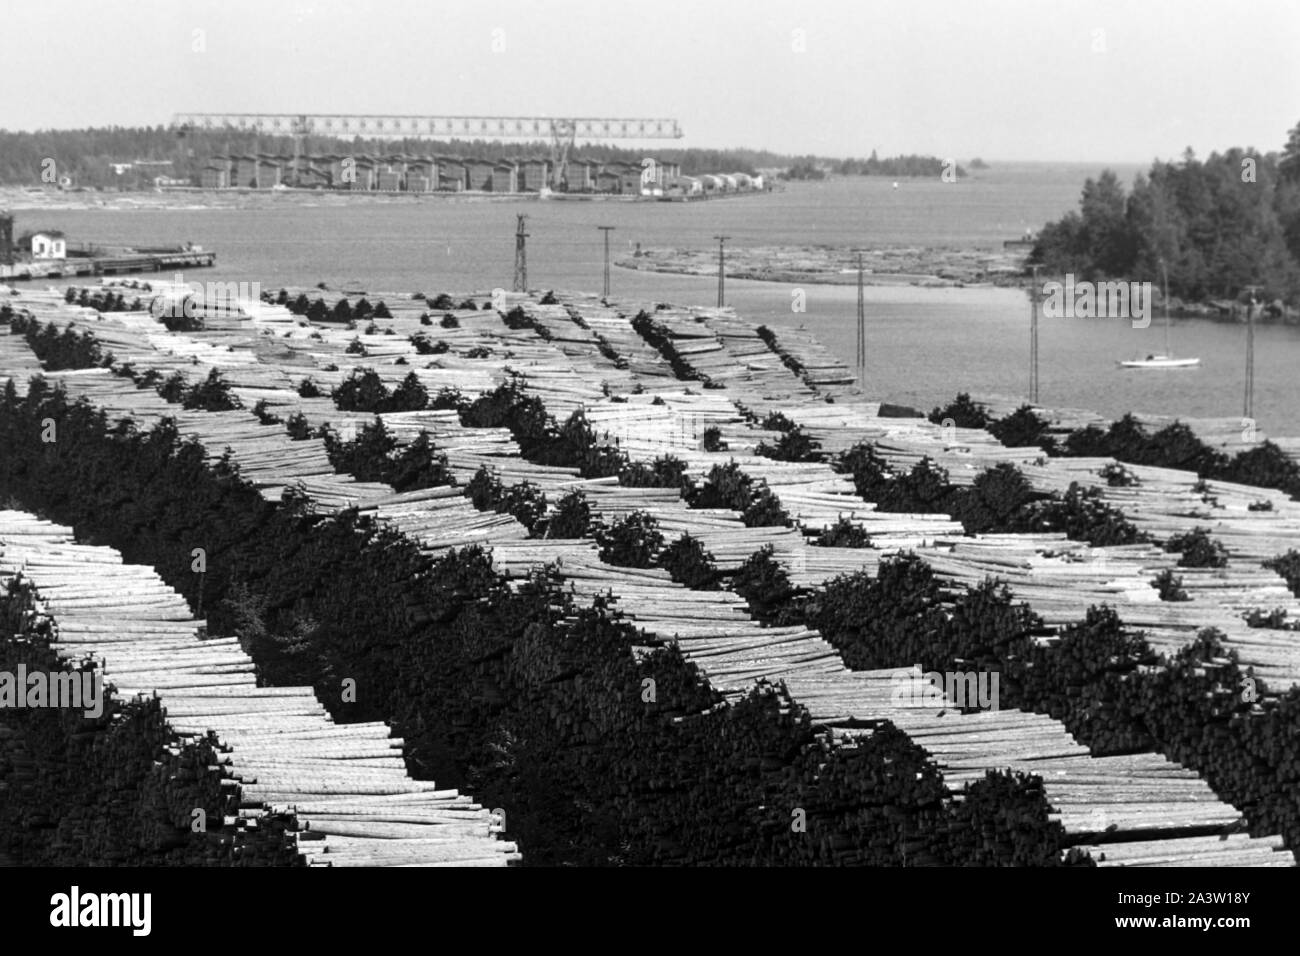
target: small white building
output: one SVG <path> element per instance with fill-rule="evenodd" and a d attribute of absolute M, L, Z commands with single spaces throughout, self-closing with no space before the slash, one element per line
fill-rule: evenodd
<path fill-rule="evenodd" d="M 753 188 L 751 177 L 747 174 L 738 172 L 738 173 L 731 174 L 731 178 L 735 180 L 738 189 L 747 190 Z"/>
<path fill-rule="evenodd" d="M 19 243 L 25 245 L 29 241 L 32 258 L 46 260 L 55 259 L 59 260 L 66 259 L 66 239 L 61 231 L 52 230 L 32 233 L 22 238 Z"/>
<path fill-rule="evenodd" d="M 722 190 L 734 192 L 738 187 L 737 179 L 732 175 L 728 174 L 718 174 L 717 178 L 721 181 Z"/>
<path fill-rule="evenodd" d="M 682 191 L 685 195 L 701 195 L 704 190 L 704 185 L 700 178 L 689 176 L 678 176 L 675 182 L 676 187 Z"/>

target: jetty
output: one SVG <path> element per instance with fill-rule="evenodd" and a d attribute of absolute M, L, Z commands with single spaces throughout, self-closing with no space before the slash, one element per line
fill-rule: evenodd
<path fill-rule="evenodd" d="M 174 251 L 139 253 L 128 253 L 60 259 L 34 260 L 0 264 L 0 279 L 7 282 L 20 281 L 110 276 L 212 267 L 216 264 L 216 252 L 178 249 Z"/>
<path fill-rule="evenodd" d="M 70 242 L 62 231 L 47 229 L 28 232 L 14 239 L 14 216 L 0 210 L 0 281 L 15 281 L 109 276 L 214 266 L 216 254 L 190 244 L 173 247 L 120 248 Z"/>

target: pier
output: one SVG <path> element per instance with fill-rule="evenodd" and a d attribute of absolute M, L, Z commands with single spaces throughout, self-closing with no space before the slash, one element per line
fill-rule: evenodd
<path fill-rule="evenodd" d="M 174 252 L 158 252 L 64 259 L 46 259 L 8 264 L 0 263 L 0 280 L 9 281 L 107 276 L 210 267 L 216 264 L 216 252 L 178 250 Z"/>

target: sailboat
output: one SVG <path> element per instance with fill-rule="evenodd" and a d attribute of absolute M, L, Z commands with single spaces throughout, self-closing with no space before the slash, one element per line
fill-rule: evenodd
<path fill-rule="evenodd" d="M 1145 359 L 1121 360 L 1117 363 L 1120 367 L 1139 369 L 1165 369 L 1195 367 L 1200 363 L 1200 358 L 1174 358 L 1169 345 L 1169 318 L 1167 280 L 1163 258 L 1161 262 L 1164 296 L 1164 327 L 1165 349 L 1164 354 L 1149 354 Z"/>

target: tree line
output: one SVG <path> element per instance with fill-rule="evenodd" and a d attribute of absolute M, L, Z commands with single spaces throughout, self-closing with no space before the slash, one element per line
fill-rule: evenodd
<path fill-rule="evenodd" d="M 874 149 L 868 159 L 850 158 L 835 163 L 834 170 L 839 175 L 878 175 L 908 177 L 939 177 L 947 170 L 959 177 L 966 175 L 966 171 L 953 160 L 915 154 L 902 155 L 880 159 Z"/>
<path fill-rule="evenodd" d="M 874 150 L 868 159 L 850 158 L 832 161 L 818 161 L 817 157 L 808 157 L 791 165 L 781 174 L 781 178 L 793 180 L 823 180 L 829 173 L 848 176 L 938 177 L 950 170 L 952 175 L 959 177 L 967 175 L 965 170 L 953 161 L 930 156 L 912 154 L 880 159 Z M 982 164 L 980 168 L 986 168 L 986 164 Z"/>
<path fill-rule="evenodd" d="M 1246 299 L 1252 285 L 1263 302 L 1300 300 L 1300 127 L 1297 123 L 1281 153 L 1235 148 L 1198 160 L 1189 147 L 1179 163 L 1155 161 L 1146 175 L 1138 175 L 1128 193 L 1111 169 L 1085 182 L 1078 210 L 1044 226 L 1028 261 L 1055 273 L 1071 272 L 1081 279 L 1123 279 L 1161 283 L 1163 263 L 1171 296 L 1193 300 Z"/>

